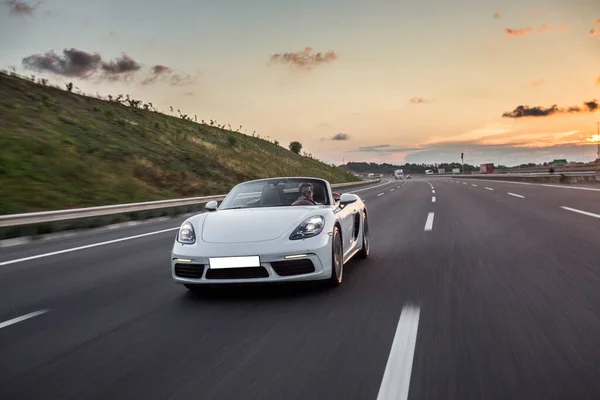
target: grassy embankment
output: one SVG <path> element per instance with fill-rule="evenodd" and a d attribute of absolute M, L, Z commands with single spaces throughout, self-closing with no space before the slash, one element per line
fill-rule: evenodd
<path fill-rule="evenodd" d="M 164 114 L 143 103 L 131 105 L 81 95 L 2 73 L 0 81 L 0 214 L 7 214 L 125 203 L 226 193 L 235 184 L 244 180 L 275 176 L 312 176 L 326 178 L 332 183 L 357 181 L 352 174 L 304 155 L 296 154 L 274 142 L 204 123 Z"/>

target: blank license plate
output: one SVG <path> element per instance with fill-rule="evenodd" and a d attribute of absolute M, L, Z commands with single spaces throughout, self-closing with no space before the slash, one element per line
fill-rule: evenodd
<path fill-rule="evenodd" d="M 209 268 L 214 269 L 241 268 L 248 267 L 261 267 L 259 256 L 250 256 L 248 257 L 227 257 L 209 258 Z"/>

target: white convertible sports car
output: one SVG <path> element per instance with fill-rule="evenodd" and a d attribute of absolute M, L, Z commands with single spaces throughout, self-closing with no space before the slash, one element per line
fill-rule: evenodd
<path fill-rule="evenodd" d="M 270 178 L 244 182 L 234 187 L 219 206 L 215 200 L 205 204 L 206 212 L 192 216 L 182 223 L 174 243 L 171 260 L 172 278 L 192 291 L 208 284 L 261 283 L 292 281 L 325 281 L 335 287 L 342 282 L 344 264 L 355 255 L 365 259 L 369 254 L 369 235 L 366 206 L 358 195 L 348 193 L 340 194 L 333 192 L 328 181 L 321 178 Z"/>

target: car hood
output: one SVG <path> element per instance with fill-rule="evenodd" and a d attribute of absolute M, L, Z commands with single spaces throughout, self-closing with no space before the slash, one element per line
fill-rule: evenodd
<path fill-rule="evenodd" d="M 228 210 L 219 210 L 207 214 L 202 225 L 201 239 L 207 243 L 242 243 L 274 240 L 291 231 L 305 219 L 314 214 L 317 209 L 313 206 L 308 207 L 289 207 L 255 208 Z"/>

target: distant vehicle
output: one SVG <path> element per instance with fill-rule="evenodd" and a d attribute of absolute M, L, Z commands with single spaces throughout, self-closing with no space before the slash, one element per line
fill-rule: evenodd
<path fill-rule="evenodd" d="M 425 174 L 428 175 L 433 174 L 433 171 L 428 169 L 426 171 L 425 169 Z"/>
<path fill-rule="evenodd" d="M 486 164 L 481 164 L 480 167 L 480 173 L 483 174 L 489 174 L 494 173 L 494 164 L 492 163 L 488 163 Z"/>
<path fill-rule="evenodd" d="M 208 212 L 197 214 L 185 220 L 180 227 L 171 252 L 171 270 L 174 281 L 195 292 L 207 285 L 215 284 L 260 283 L 299 281 L 324 281 L 335 287 L 342 282 L 344 264 L 353 257 L 366 258 L 370 254 L 369 231 L 366 205 L 357 194 L 332 192 L 329 182 L 319 178 L 284 177 L 255 180 L 239 184 L 230 191 L 219 206 L 216 201 L 211 201 L 204 206 Z"/>
<path fill-rule="evenodd" d="M 404 173 L 402 169 L 399 169 L 394 171 L 394 175 L 395 179 L 404 179 Z"/>

